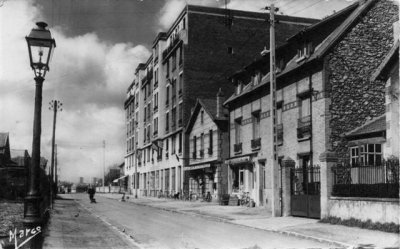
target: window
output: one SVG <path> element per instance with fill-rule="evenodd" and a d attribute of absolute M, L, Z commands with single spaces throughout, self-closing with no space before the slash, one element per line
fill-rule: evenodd
<path fill-rule="evenodd" d="M 158 69 L 159 68 L 155 69 L 154 74 L 154 88 L 157 88 L 158 84 Z"/>
<path fill-rule="evenodd" d="M 229 54 L 233 54 L 234 52 L 232 47 L 227 47 L 227 53 Z"/>
<path fill-rule="evenodd" d="M 236 87 L 236 93 L 237 95 L 241 93 L 243 88 L 243 86 L 242 82 L 239 81 Z"/>
<path fill-rule="evenodd" d="M 144 112 L 143 121 L 146 122 L 147 112 L 147 107 L 144 107 Z"/>
<path fill-rule="evenodd" d="M 195 158 L 196 158 L 196 154 L 197 148 L 196 149 L 197 145 L 196 147 L 197 143 L 197 139 L 195 135 L 193 138 L 193 153 L 192 157 Z"/>
<path fill-rule="evenodd" d="M 154 126 L 153 130 L 154 128 L 154 135 L 157 135 L 158 133 L 158 118 L 157 116 L 154 120 L 153 128 Z"/>
<path fill-rule="evenodd" d="M 169 130 L 169 113 L 166 113 L 166 118 L 165 123 L 166 121 L 165 126 L 166 128 L 165 129 L 167 133 Z"/>
<path fill-rule="evenodd" d="M 168 78 L 169 74 L 169 59 L 167 59 L 166 62 L 166 75 Z"/>
<path fill-rule="evenodd" d="M 171 154 L 175 154 L 176 152 L 176 135 L 173 135 L 171 138 Z"/>
<path fill-rule="evenodd" d="M 183 59 L 183 47 L 182 45 L 179 49 L 179 65 L 182 65 Z"/>
<path fill-rule="evenodd" d="M 166 154 L 167 152 L 168 154 L 169 148 L 169 140 L 168 137 L 165 141 Z"/>
<path fill-rule="evenodd" d="M 171 112 L 172 114 L 171 120 L 172 124 L 172 129 L 175 129 L 176 127 L 176 108 L 174 107 Z"/>
<path fill-rule="evenodd" d="M 168 106 L 169 102 L 169 86 L 167 86 L 166 89 L 166 106 Z"/>
<path fill-rule="evenodd" d="M 260 137 L 260 113 L 259 111 L 254 113 L 253 113 L 252 117 L 253 121 L 253 139 L 261 138 Z"/>
<path fill-rule="evenodd" d="M 154 94 L 154 111 L 157 111 L 158 109 L 158 92 Z"/>
<path fill-rule="evenodd" d="M 202 109 L 200 113 L 200 119 L 202 125 L 204 122 L 204 112 Z"/>
<path fill-rule="evenodd" d="M 179 87 L 179 91 L 178 89 L 179 93 L 180 94 L 181 94 L 183 90 L 183 74 L 180 74 L 179 77 L 179 83 L 178 81 Z"/>
<path fill-rule="evenodd" d="M 350 150 L 350 161 L 352 166 L 357 165 L 359 162 L 360 164 L 359 155 L 360 157 L 359 151 L 359 147 L 351 147 Z"/>
<path fill-rule="evenodd" d="M 184 17 L 182 21 L 183 27 L 183 29 L 186 29 L 186 22 Z"/>
<path fill-rule="evenodd" d="M 200 156 L 204 156 L 204 133 L 201 133 L 200 140 Z"/>
<path fill-rule="evenodd" d="M 350 161 L 352 165 L 355 165 L 359 163 L 361 165 L 367 164 L 368 165 L 381 165 L 383 157 L 382 156 L 382 145 L 380 144 L 366 144 L 360 146 L 354 147 L 350 147 Z"/>
<path fill-rule="evenodd" d="M 177 51 L 173 52 L 172 57 L 172 70 L 173 72 L 176 68 L 176 56 L 177 56 L 176 52 Z"/>
<path fill-rule="evenodd" d="M 213 152 L 213 130 L 209 130 L 209 149 L 208 154 L 210 154 L 210 156 Z"/>
<path fill-rule="evenodd" d="M 150 154 L 151 150 L 151 147 L 146 150 L 148 150 L 147 153 L 147 162 L 150 162 L 150 156 L 151 152 Z"/>
<path fill-rule="evenodd" d="M 179 133 L 178 149 L 178 153 L 182 153 L 182 133 Z"/>
<path fill-rule="evenodd" d="M 310 115 L 310 98 L 305 98 L 301 100 L 301 111 L 300 115 L 301 117 L 305 117 Z"/>
<path fill-rule="evenodd" d="M 240 118 L 235 120 L 235 144 L 237 144 L 241 143 L 241 127 L 242 119 Z"/>

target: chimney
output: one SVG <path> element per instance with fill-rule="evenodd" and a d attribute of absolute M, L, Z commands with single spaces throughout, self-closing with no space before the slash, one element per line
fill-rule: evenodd
<path fill-rule="evenodd" d="M 225 100 L 224 95 L 222 92 L 221 88 L 219 88 L 219 90 L 217 94 L 217 101 L 216 106 L 217 110 L 216 117 L 219 118 L 224 118 L 223 104 Z"/>

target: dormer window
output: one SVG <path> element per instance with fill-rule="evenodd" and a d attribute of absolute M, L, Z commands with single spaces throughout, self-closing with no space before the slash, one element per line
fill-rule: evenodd
<path fill-rule="evenodd" d="M 236 94 L 240 94 L 242 92 L 243 88 L 243 84 L 240 80 L 239 82 L 238 80 L 236 90 Z"/>
<path fill-rule="evenodd" d="M 253 85 L 257 85 L 261 82 L 262 76 L 261 72 L 256 72 L 254 76 L 253 77 Z"/>
<path fill-rule="evenodd" d="M 296 61 L 299 62 L 309 57 L 313 51 L 313 49 L 312 42 L 304 42 L 302 46 L 300 48 L 299 47 L 297 52 L 298 58 Z"/>

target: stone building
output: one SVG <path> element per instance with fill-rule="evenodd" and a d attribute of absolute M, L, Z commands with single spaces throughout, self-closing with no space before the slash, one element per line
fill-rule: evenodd
<path fill-rule="evenodd" d="M 184 128 L 187 124 L 191 114 L 190 110 L 195 105 L 198 98 L 203 99 L 213 98 L 220 87 L 224 93 L 229 94 L 233 93 L 233 86 L 227 81 L 227 77 L 233 73 L 236 68 L 241 67 L 253 60 L 269 39 L 268 24 L 265 20 L 269 18 L 268 14 L 188 5 L 183 10 L 167 32 L 162 32 L 158 34 L 153 43 L 152 54 L 146 62 L 138 65 L 135 72 L 135 78 L 128 89 L 125 103 L 127 136 L 127 149 L 125 159 L 125 174 L 130 176 L 130 189 L 140 189 L 138 195 L 157 196 L 160 191 L 168 195 L 177 192 L 181 192 L 184 185 L 183 173 L 189 157 L 189 137 L 185 135 Z M 283 44 L 286 38 L 315 22 L 316 20 L 305 18 L 282 16 L 280 26 L 277 30 L 277 44 Z"/>
<path fill-rule="evenodd" d="M 372 119 L 378 118 L 385 113 L 385 83 L 381 81 L 371 80 L 371 75 L 379 66 L 393 45 L 393 23 L 398 20 L 398 6 L 392 1 L 380 1 L 370 0 L 358 2 L 324 19 L 289 38 L 286 44 L 277 47 L 276 53 L 277 107 L 276 119 L 277 123 L 277 141 L 280 166 L 280 175 L 272 170 L 272 145 L 269 133 L 270 128 L 269 54 L 249 65 L 232 77 L 236 92 L 224 103 L 230 109 L 230 157 L 227 161 L 231 177 L 228 181 L 230 194 L 239 194 L 247 191 L 258 205 L 271 209 L 274 215 L 294 215 L 318 218 L 327 215 L 329 209 L 328 172 L 326 165 L 331 151 L 335 152 L 335 160 L 348 161 L 350 153 L 349 142 L 343 134 L 354 130 Z M 279 178 L 279 187 L 273 187 L 272 177 Z"/>
<path fill-rule="evenodd" d="M 216 99 L 198 99 L 188 123 L 185 131 L 189 139 L 189 149 L 190 153 L 189 164 L 185 169 L 186 178 L 189 192 L 186 194 L 191 194 L 197 197 L 207 197 L 208 192 L 212 196 L 212 200 L 219 200 L 222 195 L 227 193 L 227 166 L 224 162 L 228 157 L 229 153 L 228 112 L 222 107 L 223 101 L 223 93 L 219 91 Z M 190 198 L 192 196 L 185 196 Z"/>

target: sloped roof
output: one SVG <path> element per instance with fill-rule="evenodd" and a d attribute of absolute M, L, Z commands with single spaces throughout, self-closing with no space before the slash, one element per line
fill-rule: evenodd
<path fill-rule="evenodd" d="M 326 24 L 342 15 L 348 15 L 346 19 L 332 32 L 317 46 L 311 56 L 301 61 L 297 61 L 297 54 L 289 61 L 283 71 L 277 74 L 276 78 L 278 79 L 303 67 L 323 58 L 326 54 L 346 33 L 352 27 L 360 20 L 359 17 L 371 8 L 378 0 L 367 0 L 365 3 L 357 2 L 342 10 L 305 29 L 287 40 L 290 44 L 296 37 L 307 35 L 313 32 L 315 28 L 323 24 Z M 254 87 L 250 87 L 238 95 L 233 95 L 223 104 L 225 105 L 234 100 L 240 98 L 245 95 L 266 84 L 270 81 L 269 77 L 264 77 L 261 83 Z M 286 47 L 289 45 L 285 44 L 276 49 L 278 52 L 282 47 Z"/>
<path fill-rule="evenodd" d="M 380 132 L 382 132 L 386 130 L 386 117 L 384 113 L 383 115 L 382 115 L 371 120 L 358 127 L 351 131 L 344 134 L 347 137 L 351 137 L 369 134 Z"/>
<path fill-rule="evenodd" d="M 9 133 L 1 132 L 0 133 L 0 148 L 5 147 L 9 136 Z"/>
<path fill-rule="evenodd" d="M 196 120 L 201 108 L 203 108 L 213 121 L 214 121 L 219 127 L 220 123 L 216 115 L 217 115 L 217 103 L 216 99 L 197 99 L 197 101 L 188 123 L 186 127 L 186 131 L 188 134 L 191 130 Z M 224 108 L 224 115 L 226 110 Z"/>
<path fill-rule="evenodd" d="M 371 80 L 374 81 L 379 78 L 384 78 L 387 76 L 386 75 L 390 69 L 391 65 L 393 65 L 394 62 L 399 61 L 399 40 L 397 40 L 393 47 L 391 49 L 388 53 L 384 59 L 381 64 L 373 74 L 371 77 Z"/>

